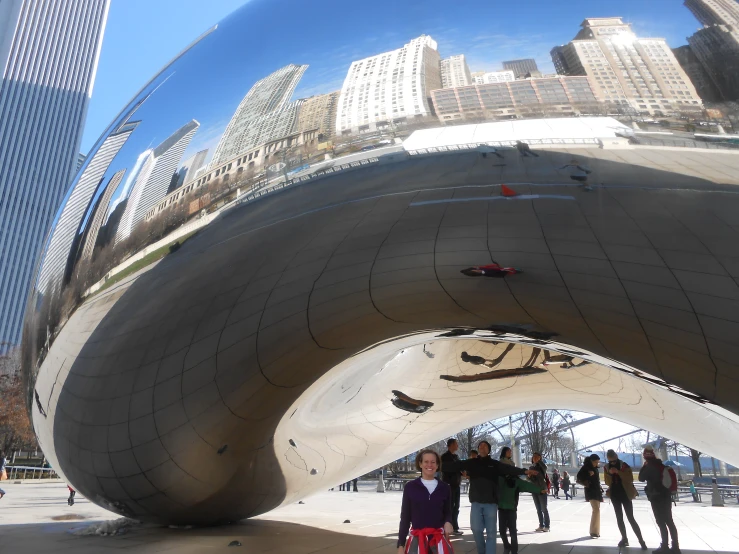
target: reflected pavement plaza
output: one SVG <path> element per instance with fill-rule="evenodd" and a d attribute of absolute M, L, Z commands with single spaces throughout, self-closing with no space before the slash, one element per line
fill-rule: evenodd
<path fill-rule="evenodd" d="M 594 8 L 570 21 L 560 44 L 549 44 L 537 61 L 529 47 L 495 67 L 473 67 L 478 51 L 463 32 L 454 41 L 416 6 L 393 6 L 408 21 L 406 34 L 374 32 L 327 51 L 316 47 L 310 36 L 331 34 L 344 4 L 331 0 L 292 14 L 290 1 L 253 1 L 202 34 L 138 93 L 97 141 L 72 183 L 41 254 L 24 321 L 22 353 L 28 405 L 41 446 L 54 469 L 91 502 L 138 520 L 171 524 L 216 524 L 252 517 L 339 484 L 474 424 L 526 410 L 561 408 L 607 416 L 657 433 L 739 466 L 739 137 L 730 131 L 739 114 L 731 76 L 715 79 L 703 47 L 674 52 L 664 38 L 643 36 L 624 18 Z M 717 14 L 706 0 L 677 7 L 706 26 L 690 40 L 691 49 L 739 13 Z"/>

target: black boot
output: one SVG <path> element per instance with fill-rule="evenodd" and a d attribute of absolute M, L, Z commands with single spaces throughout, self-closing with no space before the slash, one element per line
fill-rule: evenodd
<path fill-rule="evenodd" d="M 629 542 L 627 538 L 622 538 L 622 539 L 618 544 L 617 546 L 620 547 L 627 547 L 629 546 Z"/>
<path fill-rule="evenodd" d="M 673 543 L 672 545 L 672 549 L 670 550 L 671 554 L 681 554 L 681 551 L 678 543 Z"/>
<path fill-rule="evenodd" d="M 670 552 L 671 552 L 669 548 L 666 544 L 662 544 L 657 550 L 653 551 L 653 554 L 670 554 Z"/>

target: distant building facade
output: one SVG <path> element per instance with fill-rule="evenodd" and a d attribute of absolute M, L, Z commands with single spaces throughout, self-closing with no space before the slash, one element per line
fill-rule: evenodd
<path fill-rule="evenodd" d="M 519 59 L 515 60 L 505 61 L 502 63 L 504 70 L 512 71 L 517 79 L 525 78 L 527 76 L 536 76 L 540 73 L 535 60 L 533 59 Z"/>
<path fill-rule="evenodd" d="M 241 101 L 222 136 L 211 161 L 211 168 L 252 149 L 258 145 L 292 134 L 296 128 L 299 103 L 289 101 L 308 66 L 289 64 L 255 83 Z"/>
<path fill-rule="evenodd" d="M 390 121 L 403 122 L 412 118 L 432 115 L 429 91 L 441 88 L 440 59 L 436 43 L 430 36 L 424 35 L 412 40 L 402 48 L 360 60 L 352 62 L 340 93 L 337 112 L 336 133 L 342 134 L 375 130 L 379 127 L 388 125 Z"/>
<path fill-rule="evenodd" d="M 504 70 L 506 71 L 487 72 L 476 75 L 473 81 L 476 84 L 485 84 L 507 82 L 514 81 L 516 78 L 514 72 L 510 70 Z"/>
<path fill-rule="evenodd" d="M 721 99 L 721 95 L 713 80 L 689 45 L 684 45 L 673 49 L 673 52 L 678 62 L 690 79 L 698 94 L 704 102 L 716 102 Z"/>
<path fill-rule="evenodd" d="M 732 0 L 686 0 L 685 4 L 704 27 L 687 39 L 690 49 L 703 68 L 718 92 L 718 100 L 729 101 L 739 100 L 739 2 Z"/>
<path fill-rule="evenodd" d="M 190 182 L 194 177 L 197 171 L 205 165 L 205 161 L 208 153 L 208 149 L 204 149 L 191 156 L 184 161 L 177 172 L 168 191 L 168 193 L 181 187 L 186 182 Z"/>
<path fill-rule="evenodd" d="M 109 0 L 1 0 L 0 6 L 0 124 L 0 235 L 0 352 L 20 342 L 22 320 L 33 271 L 46 234 L 75 174 L 86 111 L 91 94 L 109 7 Z"/>
<path fill-rule="evenodd" d="M 450 88 L 469 85 L 472 83 L 472 78 L 464 55 L 456 55 L 440 60 L 440 67 L 442 88 Z"/>
<path fill-rule="evenodd" d="M 196 120 L 192 120 L 179 129 L 154 149 L 147 151 L 129 194 L 126 207 L 118 227 L 115 240 L 116 244 L 128 238 L 150 208 L 166 195 L 172 177 L 179 165 L 182 156 L 190 141 L 197 131 L 200 124 Z"/>
<path fill-rule="evenodd" d="M 588 77 L 568 77 L 559 76 L 548 78 L 520 80 L 510 82 L 476 85 L 431 91 L 437 117 L 440 122 L 446 124 L 462 121 L 473 122 L 497 119 L 508 119 L 528 116 L 577 113 L 581 111 L 590 112 L 598 102 Z"/>
<path fill-rule="evenodd" d="M 739 26 L 739 2 L 736 0 L 685 0 L 684 4 L 693 14 L 702 25 L 707 27 L 716 25 Z"/>
<path fill-rule="evenodd" d="M 553 48 L 551 56 L 558 73 L 566 75 L 588 75 L 598 99 L 630 111 L 655 114 L 676 111 L 696 111 L 702 109 L 702 102 L 695 88 L 663 38 L 639 38 L 633 32 L 629 24 L 625 24 L 620 17 L 608 18 L 588 18 L 581 25 L 582 29 L 569 44 Z"/>
<path fill-rule="evenodd" d="M 94 195 L 110 164 L 140 123 L 139 121 L 130 122 L 126 121 L 108 135 L 95 153 L 86 164 L 66 202 L 46 246 L 44 261 L 38 279 L 39 290 L 46 291 L 61 284 L 60 279 L 69 278 L 68 269 L 75 256 L 72 252 L 72 247 L 78 237 L 79 227 Z"/>
<path fill-rule="evenodd" d="M 306 138 L 309 143 L 315 140 L 322 142 L 329 139 L 334 135 L 335 131 L 337 109 L 340 92 L 336 91 L 329 93 L 315 96 L 301 100 L 299 107 L 298 115 L 297 132 L 302 134 L 310 133 L 310 137 Z"/>
<path fill-rule="evenodd" d="M 94 249 L 97 243 L 99 233 L 101 228 L 106 222 L 109 204 L 114 193 L 120 185 L 126 172 L 126 168 L 116 172 L 111 178 L 106 186 L 102 195 L 96 203 L 91 216 L 91 222 L 88 226 L 83 241 L 80 258 L 83 260 L 90 260 L 93 256 Z"/>

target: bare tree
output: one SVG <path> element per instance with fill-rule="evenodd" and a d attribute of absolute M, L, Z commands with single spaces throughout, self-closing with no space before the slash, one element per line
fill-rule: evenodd
<path fill-rule="evenodd" d="M 7 454 L 13 451 L 26 447 L 32 447 L 36 446 L 35 436 L 27 412 L 21 371 L 20 354 L 19 349 L 14 349 L 0 357 L 0 403 L 0 449 Z"/>

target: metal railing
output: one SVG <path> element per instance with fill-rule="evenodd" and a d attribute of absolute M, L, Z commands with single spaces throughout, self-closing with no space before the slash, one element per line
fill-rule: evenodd
<path fill-rule="evenodd" d="M 8 476 L 8 480 L 31 479 L 41 480 L 42 479 L 50 479 L 59 478 L 54 469 L 34 466 L 6 466 L 6 471 Z"/>

